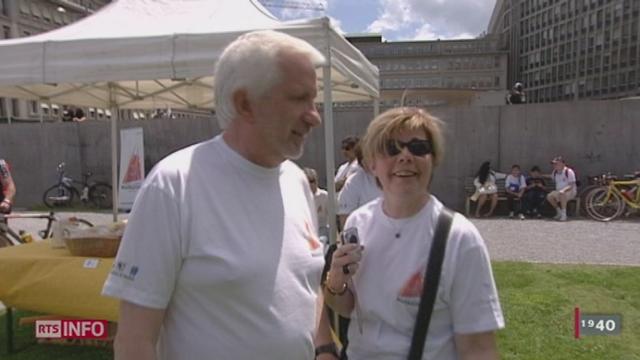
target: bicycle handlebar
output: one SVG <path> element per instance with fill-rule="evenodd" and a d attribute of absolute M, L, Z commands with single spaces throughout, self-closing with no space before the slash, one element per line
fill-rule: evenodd
<path fill-rule="evenodd" d="M 53 212 L 52 212 L 48 214 L 0 214 L 0 219 L 46 219 L 55 218 L 55 216 Z"/>

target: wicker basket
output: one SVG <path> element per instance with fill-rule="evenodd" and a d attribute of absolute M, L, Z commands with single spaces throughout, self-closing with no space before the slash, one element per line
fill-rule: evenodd
<path fill-rule="evenodd" d="M 108 225 L 100 225 L 86 229 L 72 230 L 65 233 L 64 239 L 65 243 L 71 254 L 75 256 L 92 257 L 114 257 L 117 253 L 124 230 L 125 223 L 117 223 Z"/>
<path fill-rule="evenodd" d="M 95 237 L 91 238 L 65 238 L 65 244 L 73 256 L 93 257 L 114 257 L 117 253 L 121 239 L 121 237 Z"/>

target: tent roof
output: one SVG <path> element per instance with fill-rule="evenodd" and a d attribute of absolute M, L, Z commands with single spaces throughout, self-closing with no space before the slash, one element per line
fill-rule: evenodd
<path fill-rule="evenodd" d="M 330 54 L 332 69 L 331 83 L 334 101 L 363 100 L 378 96 L 378 71 L 360 52 L 335 31 L 327 18 L 290 22 L 280 22 L 256 0 L 118 0 L 108 5 L 96 13 L 68 26 L 49 32 L 30 37 L 0 41 L 0 96 L 16 97 L 86 106 L 132 108 L 156 108 L 169 106 L 175 108 L 213 108 L 213 67 L 225 46 L 242 33 L 258 29 L 275 29 L 306 40 L 326 55 Z M 109 101 L 109 83 L 113 84 L 116 90 L 113 102 Z M 322 87 L 322 72 L 318 70 L 318 82 Z"/>

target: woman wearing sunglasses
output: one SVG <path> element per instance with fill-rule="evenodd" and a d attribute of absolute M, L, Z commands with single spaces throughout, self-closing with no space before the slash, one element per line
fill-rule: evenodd
<path fill-rule="evenodd" d="M 372 359 L 407 359 L 422 291 L 424 274 L 436 223 L 444 205 L 429 190 L 434 168 L 443 161 L 443 140 L 440 121 L 420 108 L 395 108 L 382 114 L 372 121 L 362 141 L 364 157 L 382 189 L 383 196 L 359 208 L 348 217 L 344 233 L 359 234 L 359 244 L 344 244 L 334 252 L 324 286 L 324 293 L 327 304 L 340 314 L 351 318 L 348 334 L 349 342 L 347 352 L 349 360 Z M 494 331 L 505 326 L 485 244 L 475 227 L 463 216 L 456 213 L 448 237 L 439 286 L 423 353 L 424 359 L 498 359 Z"/>

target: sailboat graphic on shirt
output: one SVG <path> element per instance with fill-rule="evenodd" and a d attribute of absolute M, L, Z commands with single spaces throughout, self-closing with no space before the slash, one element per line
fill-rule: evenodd
<path fill-rule="evenodd" d="M 424 283 L 423 269 L 419 269 L 407 280 L 401 288 L 397 297 L 397 301 L 408 304 L 413 305 L 419 305 L 420 299 L 422 295 Z"/>
<path fill-rule="evenodd" d="M 314 235 L 308 222 L 305 221 L 305 237 L 309 246 L 309 247 L 312 252 L 322 247 L 322 245 L 315 235 Z"/>

